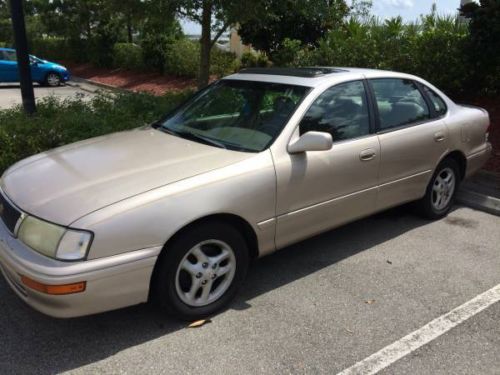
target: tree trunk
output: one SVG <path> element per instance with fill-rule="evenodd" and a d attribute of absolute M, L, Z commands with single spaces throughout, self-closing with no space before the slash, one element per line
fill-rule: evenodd
<path fill-rule="evenodd" d="M 87 23 L 86 27 L 87 31 L 87 39 L 90 41 L 92 38 L 92 34 L 90 20 L 88 20 Z"/>
<path fill-rule="evenodd" d="M 203 1 L 202 18 L 201 27 L 202 25 L 202 33 L 200 43 L 201 43 L 200 56 L 200 65 L 198 81 L 198 88 L 200 89 L 208 85 L 209 81 L 210 63 L 211 41 L 211 29 L 212 7 L 212 1 L 210 0 Z"/>
<path fill-rule="evenodd" d="M 127 29 L 128 43 L 133 43 L 133 35 L 132 22 L 130 13 L 127 17 Z"/>

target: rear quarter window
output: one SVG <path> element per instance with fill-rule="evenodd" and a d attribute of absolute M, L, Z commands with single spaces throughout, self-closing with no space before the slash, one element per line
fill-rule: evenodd
<path fill-rule="evenodd" d="M 447 107 L 443 99 L 436 93 L 428 87 L 424 85 L 422 85 L 424 91 L 430 100 L 434 108 L 435 113 L 438 117 L 444 115 L 447 111 Z"/>

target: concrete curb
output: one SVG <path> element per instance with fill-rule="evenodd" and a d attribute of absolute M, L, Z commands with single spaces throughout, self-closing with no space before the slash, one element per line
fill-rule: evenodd
<path fill-rule="evenodd" d="M 470 179 L 464 182 L 457 194 L 457 201 L 463 205 L 495 215 L 500 216 L 500 174 L 484 171 L 480 171 Z"/>
<path fill-rule="evenodd" d="M 473 192 L 469 190 L 461 189 L 457 194 L 456 198 L 458 202 L 466 206 L 489 213 L 495 215 L 500 216 L 500 200 L 496 198 Z"/>
<path fill-rule="evenodd" d="M 95 81 L 78 77 L 72 77 L 70 81 L 66 82 L 66 84 L 73 87 L 77 87 L 83 90 L 91 93 L 95 93 L 103 89 L 110 91 L 126 92 L 127 90 Z"/>

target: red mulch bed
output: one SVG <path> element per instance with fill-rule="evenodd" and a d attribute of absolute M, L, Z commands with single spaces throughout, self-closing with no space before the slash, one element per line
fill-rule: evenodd
<path fill-rule="evenodd" d="M 112 86 L 137 92 L 147 92 L 156 95 L 161 95 L 169 91 L 177 91 L 189 88 L 193 89 L 196 88 L 196 80 L 172 76 L 166 76 L 151 72 L 141 72 L 119 69 L 112 69 L 98 68 L 88 64 L 77 64 L 66 62 L 63 64 L 68 67 L 72 75 Z"/>
<path fill-rule="evenodd" d="M 484 169 L 495 172 L 500 173 L 500 97 L 490 98 L 482 97 L 478 98 L 466 100 L 459 100 L 458 103 L 465 103 L 478 106 L 484 108 L 489 112 L 491 123 L 489 131 L 489 139 L 493 146 L 493 154 L 485 166 Z"/>

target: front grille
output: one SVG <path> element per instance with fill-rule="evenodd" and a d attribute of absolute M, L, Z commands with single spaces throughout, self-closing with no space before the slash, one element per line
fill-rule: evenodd
<path fill-rule="evenodd" d="M 0 193 L 0 218 L 5 224 L 11 233 L 14 233 L 17 223 L 21 216 L 21 212 L 18 211 L 13 205 L 9 203 L 7 199 Z"/>

